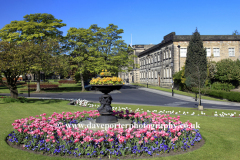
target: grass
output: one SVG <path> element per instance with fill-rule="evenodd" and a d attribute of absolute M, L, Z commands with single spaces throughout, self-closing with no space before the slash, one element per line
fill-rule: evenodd
<path fill-rule="evenodd" d="M 195 96 L 195 93 L 185 92 L 177 90 L 174 90 L 174 93 L 177 94 L 183 95 L 195 98 L 196 94 Z M 148 88 L 159 90 L 167 92 L 172 92 L 172 89 L 159 87 L 159 86 L 148 85 Z M 212 97 L 201 95 L 201 99 L 212 100 L 217 101 L 230 102 L 227 100 L 225 100 Z M 143 87 L 147 87 L 147 85 L 146 84 L 132 83 L 132 85 L 135 85 Z"/>
<path fill-rule="evenodd" d="M 50 82 L 54 84 L 59 84 L 59 88 L 57 89 L 42 90 L 41 94 L 42 93 L 47 93 L 45 92 L 49 93 L 64 92 L 80 92 L 82 89 L 81 83 L 73 84 L 60 84 L 57 82 Z M 28 93 L 28 90 L 21 91 L 20 89 L 26 89 L 29 87 L 25 86 L 19 85 L 17 86 L 19 94 L 22 93 Z M 10 90 L 5 86 L 0 86 L 0 93 L 10 93 Z M 31 90 L 30 93 L 35 93 L 35 90 Z M 36 82 L 32 82 L 29 84 L 36 84 Z"/>
<path fill-rule="evenodd" d="M 209 116 L 198 116 L 182 115 L 180 120 L 184 122 L 188 120 L 193 123 L 198 122 L 200 125 L 200 131 L 202 135 L 205 140 L 205 144 L 200 148 L 194 151 L 179 155 L 165 157 L 161 157 L 161 159 L 167 160 L 172 159 L 188 160 L 193 159 L 225 159 L 238 160 L 240 156 L 240 140 L 240 128 L 239 126 L 240 122 L 240 118 L 213 117 Z M 66 159 L 66 157 L 48 157 L 41 155 L 30 153 L 12 148 L 6 144 L 5 140 L 7 135 L 13 130 L 11 124 L 17 119 L 25 118 L 31 116 L 39 115 L 43 113 L 47 113 L 47 116 L 51 115 L 54 111 L 59 113 L 65 111 L 65 112 L 69 111 L 73 112 L 77 111 L 90 110 L 93 108 L 87 108 L 67 105 L 68 101 L 52 100 L 37 100 L 31 99 L 29 103 L 4 103 L 0 97 L 0 105 L 1 109 L 0 116 L 0 159 L 10 159 L 8 160 L 23 159 L 30 160 L 34 159 L 43 160 L 47 159 L 51 160 L 60 159 Z M 192 108 L 169 107 L 153 106 L 123 105 L 116 104 L 111 105 L 117 107 L 119 106 L 132 108 L 130 109 L 135 110 L 138 108 L 145 110 L 145 111 L 150 110 L 166 110 L 173 111 L 199 112 Z M 223 112 L 236 112 L 240 115 L 240 111 L 234 111 L 211 109 L 209 109 L 204 111 L 207 115 L 211 115 L 214 111 Z M 160 159 L 160 158 L 153 158 L 153 160 Z"/>

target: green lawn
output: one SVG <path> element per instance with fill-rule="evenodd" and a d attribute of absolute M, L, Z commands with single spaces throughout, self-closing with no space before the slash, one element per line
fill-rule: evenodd
<path fill-rule="evenodd" d="M 159 90 L 167 92 L 172 92 L 172 89 L 159 87 L 159 86 L 148 85 L 148 88 Z M 195 93 L 185 92 L 177 90 L 174 89 L 174 93 L 182 95 L 189 96 L 195 98 Z M 203 99 L 210 100 L 220 101 L 229 102 L 228 100 L 225 100 L 211 97 L 207 96 L 203 96 L 202 94 L 201 98 Z M 132 85 L 135 85 L 143 87 L 147 87 L 147 86 L 146 84 L 132 83 Z"/>
<path fill-rule="evenodd" d="M 236 112 L 236 116 L 240 114 L 240 111 L 209 109 L 204 111 L 205 115 L 209 115 L 207 116 L 200 116 L 182 115 L 180 120 L 184 122 L 188 120 L 193 123 L 198 122 L 200 125 L 200 131 L 205 140 L 205 145 L 198 149 L 192 152 L 185 153 L 185 154 L 166 157 L 162 157 L 161 159 L 178 159 L 184 160 L 189 159 L 200 159 L 198 160 L 207 159 L 226 159 L 237 160 L 240 156 L 240 140 L 240 118 L 214 117 L 210 116 L 216 111 L 219 113 L 223 112 L 227 113 L 231 113 Z M 59 113 L 65 111 L 65 112 L 69 111 L 74 112 L 76 111 L 91 110 L 91 108 L 87 108 L 67 105 L 68 101 L 52 100 L 32 100 L 28 103 L 4 103 L 0 97 L 0 105 L 1 109 L 0 116 L 0 159 L 6 160 L 25 159 L 33 160 L 38 159 L 67 159 L 60 157 L 49 157 L 41 155 L 30 153 L 12 148 L 6 144 L 5 140 L 7 135 L 13 130 L 11 125 L 14 121 L 14 120 L 42 114 L 43 113 L 47 113 L 47 115 L 51 115 L 54 111 Z M 169 107 L 126 105 L 114 104 L 111 106 L 118 107 L 130 108 L 133 110 L 142 109 L 145 111 L 149 110 L 150 111 L 156 110 L 159 111 L 183 111 L 191 113 L 193 112 L 202 113 L 192 108 Z M 159 159 L 161 158 L 152 158 L 155 159 Z"/>

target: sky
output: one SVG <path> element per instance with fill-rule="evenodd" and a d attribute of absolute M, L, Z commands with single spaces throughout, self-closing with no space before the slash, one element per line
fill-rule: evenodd
<path fill-rule="evenodd" d="M 197 28 L 201 35 L 231 35 L 236 30 L 240 31 L 240 8 L 239 10 L 240 0 L 38 0 L 0 0 L 1 7 L 0 12 L 0 29 L 15 20 L 22 21 L 24 15 L 38 13 L 45 13 L 52 14 L 55 18 L 63 20 L 63 23 L 68 24 L 64 27 L 60 28 L 64 36 L 71 27 L 82 28 L 89 28 L 91 24 L 96 24 L 100 27 L 106 27 L 110 24 L 117 25 L 119 29 L 123 29 L 124 33 L 121 36 L 125 43 L 134 45 L 137 44 L 157 44 L 161 42 L 164 36 L 174 31 L 178 35 L 192 35 L 196 28 Z"/>

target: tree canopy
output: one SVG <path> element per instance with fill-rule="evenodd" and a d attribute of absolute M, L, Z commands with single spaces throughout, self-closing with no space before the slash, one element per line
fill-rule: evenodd
<path fill-rule="evenodd" d="M 28 43 L 29 47 L 28 54 L 30 60 L 24 62 L 23 65 L 28 66 L 28 72 L 33 72 L 37 74 L 37 91 L 40 91 L 40 71 L 45 71 L 45 72 L 53 70 L 56 65 L 58 65 L 57 63 L 58 58 L 56 56 L 61 53 L 62 45 L 59 43 L 65 40 L 62 35 L 62 31 L 59 31 L 59 27 L 60 28 L 67 25 L 63 23 L 62 24 L 62 20 L 56 19 L 53 15 L 49 14 L 43 14 L 37 13 L 39 14 L 32 14 L 24 16 L 24 20 L 20 21 L 13 21 L 9 24 L 5 25 L 0 31 L 0 37 L 1 41 L 10 43 L 15 45 L 9 45 L 16 47 L 14 48 L 21 47 L 21 43 L 25 45 Z M 22 70 L 21 69 L 21 73 L 18 74 L 23 74 L 27 72 Z M 16 78 L 11 76 L 13 80 Z"/>
<path fill-rule="evenodd" d="M 121 41 L 121 36 L 118 35 L 124 32 L 122 29 L 117 29 L 118 27 L 110 23 L 109 26 L 105 28 L 98 27 L 97 25 L 91 25 L 88 29 L 82 28 L 69 28 L 67 36 L 69 45 L 72 49 L 70 52 L 71 58 L 72 68 L 78 68 L 78 73 L 80 73 L 82 84 L 82 88 L 84 91 L 84 82 L 86 73 L 99 74 L 102 69 L 106 69 L 113 74 L 117 74 L 116 73 L 122 70 L 122 67 L 130 66 L 129 64 L 133 62 L 128 56 L 128 53 L 132 51 L 122 39 Z"/>
<path fill-rule="evenodd" d="M 67 25 L 63 23 L 62 24 L 62 20 L 56 19 L 53 15 L 44 13 L 44 14 L 39 13 L 35 14 L 31 14 L 24 16 L 24 20 L 20 21 L 13 21 L 9 24 L 5 25 L 0 31 L 0 38 L 2 41 L 13 42 L 20 44 L 24 42 L 31 42 L 35 43 L 35 50 L 32 50 L 32 62 L 33 62 L 29 70 L 29 71 L 37 74 L 37 91 L 40 91 L 40 71 L 48 71 L 53 70 L 54 62 L 56 65 L 56 58 L 54 58 L 60 51 L 62 47 L 56 44 L 64 40 L 62 34 L 62 32 L 57 29 Z M 56 43 L 52 47 L 49 45 Z"/>

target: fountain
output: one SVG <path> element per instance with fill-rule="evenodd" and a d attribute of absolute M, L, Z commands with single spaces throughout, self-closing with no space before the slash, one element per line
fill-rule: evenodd
<path fill-rule="evenodd" d="M 123 84 L 113 85 L 105 84 L 107 85 L 90 85 L 95 88 L 99 91 L 103 93 L 103 94 L 100 98 L 99 96 L 99 101 L 101 105 L 97 110 L 98 110 L 101 116 L 97 117 L 96 119 L 90 120 L 86 120 L 81 122 L 82 128 L 89 128 L 89 127 L 93 130 L 98 131 L 96 130 L 107 129 L 110 127 L 112 128 L 117 125 L 121 125 L 123 128 L 127 128 L 131 126 L 132 122 L 131 120 L 122 119 L 118 119 L 115 115 L 114 117 L 111 104 L 112 100 L 113 100 L 111 95 L 109 95 L 110 92 L 115 90 L 119 90 L 122 88 Z M 105 77 L 111 77 L 109 76 L 101 76 L 102 78 Z M 93 127 L 95 128 L 90 127 L 91 125 L 96 127 Z"/>

